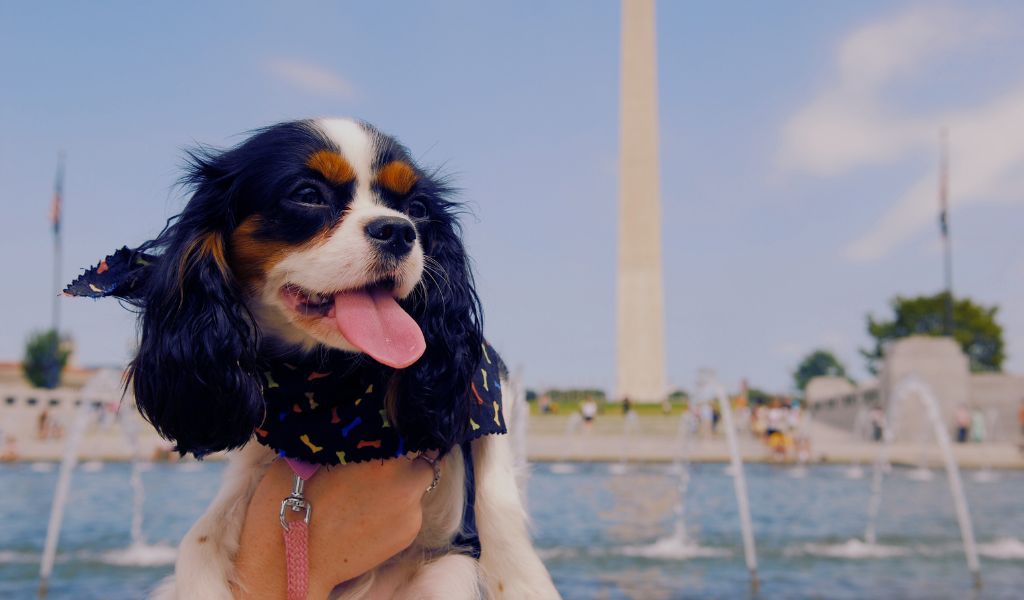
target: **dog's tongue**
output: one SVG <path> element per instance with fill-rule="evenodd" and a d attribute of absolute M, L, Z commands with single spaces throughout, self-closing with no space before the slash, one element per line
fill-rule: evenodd
<path fill-rule="evenodd" d="M 418 360 L 425 350 L 425 341 L 421 330 L 411 316 L 403 310 L 389 292 L 380 289 L 342 292 L 335 295 L 335 318 L 341 334 L 351 343 L 380 363 L 395 368 L 405 368 Z"/>

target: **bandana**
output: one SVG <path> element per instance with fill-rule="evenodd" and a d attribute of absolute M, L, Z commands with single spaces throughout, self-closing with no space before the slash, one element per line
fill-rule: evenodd
<path fill-rule="evenodd" d="M 157 257 L 123 246 L 113 254 L 106 257 L 95 267 L 87 270 L 64 289 L 64 295 L 97 298 L 112 296 L 124 298 L 135 298 L 139 296 L 142 285 L 148 273 L 148 267 L 158 260 Z"/>
<path fill-rule="evenodd" d="M 344 362 L 317 367 L 279 363 L 266 372 L 263 393 L 267 406 L 267 412 L 263 425 L 256 429 L 256 440 L 276 450 L 280 456 L 316 464 L 341 464 L 396 457 L 410 451 L 422 451 L 431 449 L 409 447 L 389 419 L 385 405 L 388 382 L 388 374 L 374 375 L 364 370 L 346 373 Z M 507 432 L 502 410 L 500 381 L 501 361 L 491 346 L 485 343 L 480 364 L 470 386 L 468 436 L 465 442 L 489 434 L 502 434 Z"/>
<path fill-rule="evenodd" d="M 269 361 L 263 376 L 263 394 L 266 405 L 266 417 L 256 432 L 256 441 L 277 451 L 282 457 L 320 465 L 333 465 L 393 458 L 408 452 L 435 449 L 409 447 L 388 417 L 385 401 L 391 371 L 383 369 L 354 369 L 351 359 L 339 352 L 332 352 L 325 359 L 308 363 Z M 160 258 L 123 247 L 74 280 L 63 292 L 68 296 L 138 298 L 149 268 Z M 501 376 L 505 371 L 504 364 L 491 346 L 485 342 L 482 349 L 482 358 L 468 391 L 469 415 L 466 442 L 490 434 L 503 434 L 507 432 L 501 401 Z"/>

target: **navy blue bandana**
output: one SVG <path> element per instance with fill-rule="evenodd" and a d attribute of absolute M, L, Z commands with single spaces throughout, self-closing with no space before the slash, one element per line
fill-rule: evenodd
<path fill-rule="evenodd" d="M 103 259 L 97 266 L 87 270 L 64 289 L 63 293 L 68 296 L 73 296 L 97 298 L 112 296 L 127 298 L 136 297 L 147 274 L 147 268 L 159 259 L 151 255 L 124 247 Z"/>
<path fill-rule="evenodd" d="M 385 401 L 390 380 L 395 371 L 384 368 L 358 368 L 358 362 L 340 352 L 332 352 L 322 359 L 302 361 L 268 360 L 263 376 L 263 395 L 267 406 L 264 421 L 256 431 L 256 440 L 277 451 L 280 456 L 320 465 L 331 465 L 393 458 L 411 451 L 440 450 L 446 453 L 450 448 L 410 447 L 389 419 Z M 157 257 L 124 247 L 78 277 L 64 291 L 65 295 L 97 298 L 111 296 L 129 299 L 137 296 L 151 264 L 158 261 Z M 467 442 L 487 434 L 507 433 L 501 402 L 501 376 L 505 371 L 504 364 L 491 346 L 484 343 L 481 361 L 467 393 L 468 425 L 465 438 L 455 443 Z"/>
<path fill-rule="evenodd" d="M 388 391 L 389 377 L 385 371 L 362 369 L 346 373 L 345 363 L 314 367 L 279 362 L 266 372 L 263 394 L 267 404 L 267 412 L 263 425 L 256 430 L 257 441 L 278 451 L 280 456 L 316 464 L 341 464 L 396 457 L 410 451 L 423 451 L 435 448 L 409 447 L 389 418 L 385 399 Z M 501 362 L 494 349 L 485 343 L 481 363 L 469 389 L 468 441 L 484 435 L 507 433 L 501 402 Z"/>

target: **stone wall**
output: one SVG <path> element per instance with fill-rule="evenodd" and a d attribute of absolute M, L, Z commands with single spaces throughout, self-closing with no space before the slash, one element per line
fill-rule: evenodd
<path fill-rule="evenodd" d="M 894 342 L 887 347 L 879 380 L 863 384 L 855 389 L 841 378 L 823 377 L 813 379 L 807 385 L 806 398 L 815 418 L 834 426 L 853 431 L 858 423 L 858 415 L 862 416 L 878 402 L 888 410 L 895 429 L 896 439 L 903 441 L 931 440 L 932 433 L 921 404 L 911 399 L 889 408 L 889 401 L 900 383 L 910 376 L 916 376 L 932 389 L 938 402 L 943 421 L 953 428 L 955 412 L 960 405 L 972 410 L 979 409 L 992 416 L 998 427 L 988 435 L 999 441 L 1010 441 L 1019 438 L 1018 411 L 1024 398 L 1024 376 L 1002 373 L 970 373 L 968 360 L 956 343 L 947 337 L 913 336 Z"/>

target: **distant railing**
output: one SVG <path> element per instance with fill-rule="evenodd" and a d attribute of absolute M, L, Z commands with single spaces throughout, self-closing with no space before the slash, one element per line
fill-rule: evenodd
<path fill-rule="evenodd" d="M 878 387 L 867 387 L 853 392 L 846 392 L 827 397 L 814 399 L 808 402 L 808 408 L 812 411 L 814 418 L 830 425 L 852 430 L 857 423 L 858 413 L 863 413 L 877 407 L 882 407 L 881 394 Z"/>

